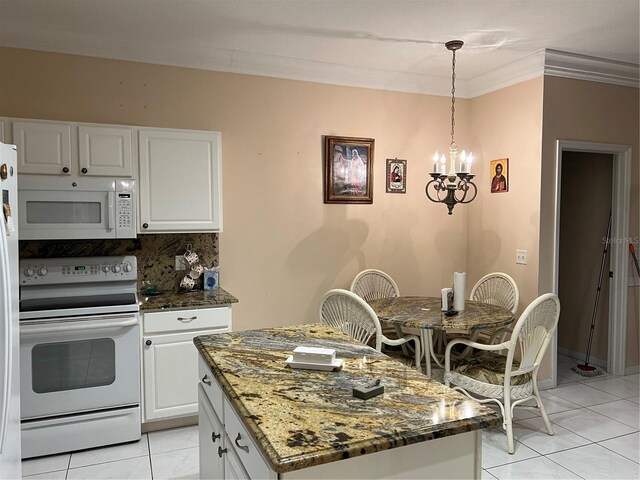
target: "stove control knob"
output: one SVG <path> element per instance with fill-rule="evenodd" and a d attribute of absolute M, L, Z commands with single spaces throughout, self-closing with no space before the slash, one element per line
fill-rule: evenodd
<path fill-rule="evenodd" d="M 35 272 L 34 268 L 29 266 L 24 270 L 24 274 L 26 277 L 30 277 L 34 275 L 35 273 Z"/>
<path fill-rule="evenodd" d="M 41 277 L 43 277 L 47 275 L 48 274 L 48 270 L 46 266 L 43 266 L 39 268 L 38 272 Z"/>
<path fill-rule="evenodd" d="M 123 266 L 123 270 L 128 273 L 132 271 L 133 269 L 132 265 L 129 263 L 125 263 Z"/>
<path fill-rule="evenodd" d="M 111 269 L 109 265 L 106 265 L 102 266 L 102 269 L 104 273 L 108 273 L 110 270 Z"/>
<path fill-rule="evenodd" d="M 121 266 L 119 264 L 115 264 L 112 268 L 113 272 L 115 273 L 119 273 L 121 270 Z"/>

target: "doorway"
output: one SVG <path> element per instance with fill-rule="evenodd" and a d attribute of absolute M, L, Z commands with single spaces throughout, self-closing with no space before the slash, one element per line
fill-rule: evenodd
<path fill-rule="evenodd" d="M 584 142 L 557 140 L 555 164 L 556 178 L 554 228 L 554 239 L 553 292 L 559 294 L 560 227 L 562 192 L 562 166 L 566 153 L 569 158 L 576 152 L 583 153 L 611 155 L 612 159 L 611 196 L 611 241 L 609 251 L 609 268 L 614 274 L 608 280 L 609 294 L 607 340 L 607 372 L 616 375 L 625 375 L 627 311 L 627 276 L 629 261 L 628 246 L 618 240 L 628 238 L 629 230 L 631 153 L 631 147 L 627 145 L 603 144 Z M 552 384 L 557 385 L 558 339 L 558 332 L 556 332 L 552 354 Z M 565 174 L 573 175 L 572 171 L 565 171 Z"/>
<path fill-rule="evenodd" d="M 558 294 L 562 300 L 561 321 L 558 325 L 558 354 L 565 359 L 558 362 L 558 380 L 562 383 L 562 377 L 574 377 L 569 367 L 585 361 L 589 341 L 592 318 L 595 314 L 595 326 L 593 332 L 589 364 L 607 370 L 609 320 L 608 315 L 610 257 L 602 255 L 608 243 L 606 239 L 612 203 L 613 155 L 602 153 L 563 151 L 561 168 Z M 599 289 L 598 305 L 594 315 L 596 297 Z M 600 271 L 602 267 L 603 271 L 600 285 Z M 571 359 L 571 363 L 566 362 L 566 356 Z"/>

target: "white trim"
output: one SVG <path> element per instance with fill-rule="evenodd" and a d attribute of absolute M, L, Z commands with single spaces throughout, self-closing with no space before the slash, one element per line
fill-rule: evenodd
<path fill-rule="evenodd" d="M 640 373 L 640 365 L 635 365 L 637 366 L 627 367 L 625 369 L 625 375 L 628 375 Z"/>
<path fill-rule="evenodd" d="M 562 156 L 562 151 L 574 151 L 612 154 L 614 158 L 613 165 L 613 187 L 611 239 L 628 238 L 629 234 L 631 151 L 631 145 L 624 145 L 557 140 L 555 160 L 555 188 L 553 230 L 554 245 L 552 250 L 554 258 L 552 288 L 554 293 L 558 294 L 559 238 L 560 200 Z M 623 375 L 625 371 L 626 349 L 627 301 L 628 262 L 629 264 L 628 246 L 614 240 L 610 245 L 610 268 L 615 273 L 609 288 L 609 325 L 607 366 L 610 374 Z M 557 379 L 557 330 L 554 336 L 552 354 L 552 380 L 555 385 Z M 615 272 L 625 272 L 617 276 Z"/>
<path fill-rule="evenodd" d="M 88 44 L 84 41 L 59 43 L 20 40 L 5 38 L 2 45 L 8 47 L 45 51 L 182 67 L 221 72 L 252 75 L 354 87 L 443 96 L 450 96 L 450 78 L 432 76 L 413 72 L 388 70 L 265 54 L 209 46 L 189 48 L 189 55 L 185 55 L 180 45 L 170 45 L 163 49 L 161 54 L 150 55 L 144 44 L 132 47 L 128 44 Z M 549 49 L 544 49 L 526 55 L 522 58 L 498 67 L 468 80 L 456 78 L 456 93 L 458 98 L 472 98 L 535 78 L 547 75 L 636 87 L 640 87 L 640 65 Z"/>
<path fill-rule="evenodd" d="M 544 50 L 540 50 L 521 59 L 506 64 L 474 78 L 468 81 L 468 88 L 464 89 L 461 94 L 461 98 L 472 98 L 489 93 L 535 78 L 540 77 L 544 74 L 545 64 L 545 54 Z"/>
<path fill-rule="evenodd" d="M 613 84 L 639 88 L 639 65 L 594 57 L 547 49 L 545 53 L 544 66 L 544 74 L 554 76 Z"/>
<path fill-rule="evenodd" d="M 585 357 L 585 352 L 578 352 L 562 347 L 558 347 L 558 353 L 569 357 L 576 361 L 576 365 L 577 363 L 583 364 Z M 606 371 L 607 369 L 607 361 L 590 355 L 589 365 L 600 367 Z"/>

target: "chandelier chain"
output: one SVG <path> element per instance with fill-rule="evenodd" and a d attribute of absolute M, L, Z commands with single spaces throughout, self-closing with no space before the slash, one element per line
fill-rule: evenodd
<path fill-rule="evenodd" d="M 452 95 L 451 118 L 451 144 L 453 145 L 455 142 L 454 138 L 455 122 L 455 82 L 456 74 L 455 76 L 456 56 L 456 52 L 457 51 L 453 50 L 452 65 L 452 89 L 451 91 Z"/>

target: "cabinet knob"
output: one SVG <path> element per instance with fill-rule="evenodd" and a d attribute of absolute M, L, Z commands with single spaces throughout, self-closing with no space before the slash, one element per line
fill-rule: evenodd
<path fill-rule="evenodd" d="M 209 380 L 207 375 L 206 375 L 202 378 L 202 382 L 207 385 L 211 386 L 211 381 Z"/>
<path fill-rule="evenodd" d="M 85 174 L 88 172 L 87 168 L 82 168 L 81 171 L 84 175 Z"/>
<path fill-rule="evenodd" d="M 247 453 L 249 453 L 249 448 L 250 447 L 241 445 L 238 443 L 241 438 L 241 434 L 239 433 L 238 433 L 236 438 L 235 439 L 235 445 L 239 448 Z"/>
<path fill-rule="evenodd" d="M 221 438 L 221 434 L 216 434 L 215 431 L 212 431 L 211 438 L 213 443 L 215 443 L 217 438 L 218 439 Z"/>
<path fill-rule="evenodd" d="M 148 223 L 143 223 L 142 227 L 146 229 L 149 226 Z"/>
<path fill-rule="evenodd" d="M 63 167 L 62 171 L 64 172 L 62 173 L 67 173 L 69 172 L 69 168 L 67 167 Z"/>
<path fill-rule="evenodd" d="M 222 447 L 218 447 L 218 455 L 221 459 L 223 454 L 227 453 L 228 449 L 226 448 L 222 449 Z"/>
<path fill-rule="evenodd" d="M 152 345 L 152 341 L 150 340 L 146 340 L 145 344 L 148 346 Z"/>

